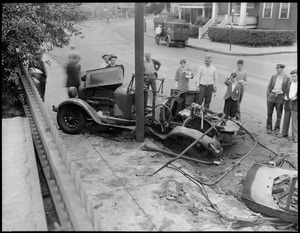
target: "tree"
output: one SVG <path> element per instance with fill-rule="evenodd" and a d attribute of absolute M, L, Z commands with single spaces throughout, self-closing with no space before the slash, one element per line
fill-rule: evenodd
<path fill-rule="evenodd" d="M 18 101 L 18 91 L 17 87 L 19 82 L 18 78 L 18 74 L 20 74 L 20 63 L 26 59 L 27 59 L 29 54 L 34 54 L 41 49 L 44 51 L 50 51 L 55 47 L 63 47 L 69 44 L 71 36 L 75 35 L 76 36 L 83 35 L 77 25 L 87 18 L 86 17 L 81 9 L 81 3 L 2 3 L 2 64 L 1 68 L 2 78 L 2 92 L 8 92 L 13 91 L 14 97 L 13 101 Z"/>
<path fill-rule="evenodd" d="M 163 9 L 164 9 L 165 3 L 161 2 L 152 2 L 154 3 L 149 3 L 151 4 L 150 6 L 146 8 L 146 13 L 153 14 L 155 15 L 160 14 Z M 166 5 L 167 10 L 170 12 L 170 2 L 167 2 Z"/>

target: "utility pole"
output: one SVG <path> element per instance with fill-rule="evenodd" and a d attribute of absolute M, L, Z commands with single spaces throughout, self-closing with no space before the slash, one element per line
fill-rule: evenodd
<path fill-rule="evenodd" d="M 232 9 L 231 16 L 231 23 L 230 38 L 230 46 L 229 50 L 231 51 L 232 40 L 233 28 L 233 21 L 234 13 L 234 9 Z"/>
<path fill-rule="evenodd" d="M 144 3 L 135 3 L 135 97 L 136 119 L 136 142 L 144 142 Z"/>

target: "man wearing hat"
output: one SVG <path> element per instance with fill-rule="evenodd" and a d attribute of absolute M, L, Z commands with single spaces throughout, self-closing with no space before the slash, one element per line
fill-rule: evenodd
<path fill-rule="evenodd" d="M 108 54 L 104 54 L 102 57 L 104 61 L 101 65 L 100 68 L 106 68 L 107 64 L 108 66 L 110 62 L 109 59 L 109 55 Z"/>
<path fill-rule="evenodd" d="M 295 69 L 290 72 L 291 78 L 291 82 L 289 82 L 287 86 L 287 90 L 284 97 L 284 116 L 282 132 L 279 136 L 280 137 L 288 137 L 289 126 L 290 124 L 290 120 L 292 120 L 291 124 L 292 128 L 292 141 L 297 144 L 298 136 L 298 127 L 297 108 L 298 104 L 297 97 L 297 69 Z"/>
<path fill-rule="evenodd" d="M 116 62 L 117 56 L 116 56 L 112 54 L 111 54 L 109 58 L 109 62 L 111 62 L 105 67 L 107 68 L 117 66 Z"/>
<path fill-rule="evenodd" d="M 266 123 L 267 133 L 270 134 L 272 133 L 272 117 L 274 108 L 276 109 L 277 117 L 274 128 L 274 131 L 275 135 L 278 135 L 280 130 L 280 125 L 282 113 L 283 108 L 284 96 L 286 92 L 288 83 L 290 80 L 289 76 L 284 73 L 284 70 L 285 66 L 283 62 L 278 62 L 276 66 L 276 74 L 272 75 L 267 88 L 267 121 Z"/>

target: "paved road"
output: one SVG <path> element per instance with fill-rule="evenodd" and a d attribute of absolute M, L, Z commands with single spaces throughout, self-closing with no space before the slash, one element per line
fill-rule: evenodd
<path fill-rule="evenodd" d="M 76 45 L 79 51 L 82 55 L 82 65 L 83 71 L 96 68 L 102 63 L 101 55 L 106 52 L 114 54 L 118 56 L 117 62 L 124 65 L 125 69 L 125 74 L 124 83 L 130 82 L 131 73 L 134 73 L 134 23 L 133 19 L 129 19 L 123 22 L 115 22 L 108 25 L 95 22 L 88 22 L 83 25 L 84 39 L 72 38 L 72 44 Z M 289 72 L 292 68 L 297 66 L 297 54 L 283 54 L 281 55 L 276 55 L 253 57 L 242 57 L 245 62 L 245 69 L 248 73 L 248 83 L 242 105 L 242 112 L 247 115 L 253 115 L 264 121 L 266 116 L 266 101 L 265 97 L 266 87 L 271 76 L 275 71 L 275 64 L 279 61 L 284 61 L 287 66 L 286 71 Z M 191 48 L 173 47 L 168 47 L 164 45 L 157 46 L 151 37 L 145 36 L 145 52 L 150 51 L 152 56 L 162 62 L 162 66 L 159 72 L 159 76 L 166 78 L 164 89 L 164 93 L 168 95 L 170 93 L 170 89 L 174 87 L 174 76 L 180 59 L 185 58 L 195 74 L 199 66 L 203 64 L 204 57 L 207 53 L 203 51 L 196 50 Z M 222 111 L 224 102 L 222 99 L 226 89 L 224 82 L 225 78 L 236 68 L 236 62 L 239 57 L 235 57 L 219 54 L 211 54 L 213 57 L 213 64 L 217 67 L 219 76 L 219 83 L 217 96 L 212 100 L 211 109 L 220 112 Z M 56 49 L 50 53 L 60 64 L 64 64 L 66 60 L 67 47 L 62 49 Z M 191 80 L 190 85 L 191 90 L 195 90 L 195 80 Z"/>

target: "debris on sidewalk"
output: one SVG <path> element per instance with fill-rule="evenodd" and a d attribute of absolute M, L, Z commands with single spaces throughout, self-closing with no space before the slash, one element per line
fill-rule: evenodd
<path fill-rule="evenodd" d="M 298 178 L 297 171 L 282 168 L 271 165 L 262 164 L 258 163 L 254 163 L 248 172 L 245 179 L 242 198 L 250 209 L 269 216 L 278 218 L 289 223 L 298 223 Z"/>
<path fill-rule="evenodd" d="M 150 144 L 145 144 L 143 150 L 148 151 L 155 151 L 160 153 L 165 154 L 172 157 L 176 157 L 179 155 L 169 151 L 160 149 L 153 146 L 148 145 Z M 216 164 L 214 165 L 220 165 L 221 163 L 221 162 L 216 160 L 214 161 L 206 161 L 189 157 L 187 156 L 182 155 L 180 158 L 187 160 L 189 160 L 198 163 L 210 165 Z"/>
<path fill-rule="evenodd" d="M 237 171 L 232 174 L 237 178 L 244 178 L 245 176 L 245 174 L 240 170 Z"/>
<path fill-rule="evenodd" d="M 166 198 L 169 200 L 178 200 L 179 194 L 179 185 L 177 181 L 173 180 L 169 180 L 168 182 L 167 180 L 166 187 Z"/>
<path fill-rule="evenodd" d="M 94 209 L 98 209 L 98 208 L 103 206 L 103 202 L 101 200 L 101 202 L 95 205 L 94 208 Z"/>
<path fill-rule="evenodd" d="M 198 202 L 195 202 L 191 205 L 193 206 L 188 206 L 187 209 L 192 212 L 193 215 L 196 216 L 197 216 L 199 211 L 204 211 L 204 208 L 202 204 Z"/>

